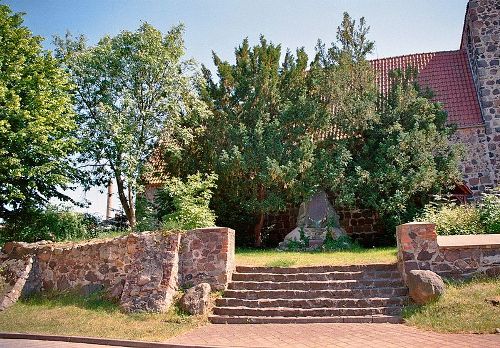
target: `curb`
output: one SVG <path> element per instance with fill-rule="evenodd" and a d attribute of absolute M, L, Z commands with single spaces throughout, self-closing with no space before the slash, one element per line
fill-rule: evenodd
<path fill-rule="evenodd" d="M 0 332 L 0 339 L 36 340 L 45 341 L 77 343 L 82 343 L 98 345 L 117 346 L 139 348 L 218 348 L 214 346 L 196 345 L 190 345 L 174 344 L 155 342 L 144 341 L 126 340 L 101 338 L 74 336 L 48 335 L 40 334 L 12 333 Z"/>

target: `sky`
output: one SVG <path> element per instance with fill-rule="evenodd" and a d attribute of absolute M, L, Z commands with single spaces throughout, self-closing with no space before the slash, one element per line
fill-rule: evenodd
<path fill-rule="evenodd" d="M 293 50 L 303 46 L 312 58 L 318 37 L 327 43 L 334 41 L 337 27 L 341 21 L 343 12 L 347 11 L 354 18 L 364 17 L 371 28 L 369 38 L 375 42 L 375 49 L 370 59 L 424 52 L 455 50 L 459 47 L 467 0 L 301 0 L 220 0 L 216 1 L 188 0 L 181 1 L 157 0 L 0 0 L 11 7 L 13 11 L 26 13 L 24 24 L 35 34 L 45 38 L 44 45 L 45 49 L 53 49 L 52 38 L 56 35 L 62 36 L 68 31 L 75 35 L 84 34 L 90 44 L 94 44 L 105 35 L 116 35 L 122 30 L 136 30 L 142 22 L 148 22 L 164 32 L 174 25 L 185 23 L 186 58 L 192 58 L 213 70 L 212 51 L 216 52 L 223 60 L 234 61 L 234 49 L 246 36 L 252 44 L 257 42 L 261 34 L 274 43 L 281 43 L 284 52 L 287 47 Z M 80 189 L 71 195 L 77 199 L 86 198 L 93 203 L 85 211 L 104 215 L 106 203 L 105 194 L 101 194 L 98 189 L 94 189 L 85 195 Z"/>

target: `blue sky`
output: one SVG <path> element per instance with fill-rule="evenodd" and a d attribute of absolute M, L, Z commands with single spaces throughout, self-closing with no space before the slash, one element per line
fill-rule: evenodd
<path fill-rule="evenodd" d="M 182 22 L 186 25 L 185 41 L 188 58 L 193 58 L 211 68 L 211 50 L 215 51 L 223 59 L 232 61 L 234 48 L 247 36 L 252 44 L 263 34 L 274 43 L 281 43 L 283 48 L 295 48 L 304 46 L 311 57 L 318 37 L 328 43 L 335 39 L 335 32 L 345 10 L 355 18 L 364 16 L 371 28 L 370 39 L 375 41 L 375 53 L 369 58 L 379 58 L 421 52 L 456 50 L 459 46 L 467 0 L 307 0 L 245 0 L 194 1 L 146 0 L 0 0 L 17 12 L 26 12 L 25 23 L 34 34 L 45 37 L 44 47 L 50 50 L 53 35 L 63 35 L 68 30 L 74 34 L 84 34 L 92 45 L 105 34 L 114 35 L 123 30 L 135 30 L 144 20 L 165 32 L 172 26 Z M 93 203 L 89 211 L 104 214 L 105 198 L 93 189 L 87 196 Z M 81 196 L 80 190 L 74 197 Z"/>

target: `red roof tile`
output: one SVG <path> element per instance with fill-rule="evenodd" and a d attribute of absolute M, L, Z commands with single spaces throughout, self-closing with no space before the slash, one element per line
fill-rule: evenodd
<path fill-rule="evenodd" d="M 403 69 L 410 65 L 415 68 L 419 71 L 418 81 L 422 87 L 428 87 L 433 90 L 434 94 L 433 100 L 442 102 L 445 109 L 448 113 L 448 122 L 463 126 L 483 124 L 479 104 L 466 54 L 464 50 L 424 53 L 378 59 L 370 61 L 373 67 L 377 72 L 377 82 L 383 94 L 389 90 L 389 80 L 388 76 L 390 71 L 398 68 Z"/>

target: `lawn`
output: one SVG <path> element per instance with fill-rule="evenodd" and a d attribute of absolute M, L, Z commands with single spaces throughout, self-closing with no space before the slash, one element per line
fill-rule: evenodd
<path fill-rule="evenodd" d="M 383 247 L 385 248 L 358 249 L 351 251 L 319 252 L 300 252 L 269 250 L 241 249 L 236 249 L 236 261 L 237 265 L 261 266 L 278 267 L 302 266 L 323 265 L 341 265 L 362 264 L 385 263 L 395 263 L 397 259 L 397 251 L 396 247 Z"/>
<path fill-rule="evenodd" d="M 111 302 L 104 300 L 100 294 L 96 294 L 86 297 L 65 293 L 67 294 L 36 296 L 30 299 L 18 302 L 4 312 L 0 312 L 0 332 L 17 332 L 62 335 L 99 337 L 151 341 L 164 341 L 188 330 L 207 323 L 207 316 L 190 316 L 183 313 L 176 307 L 172 308 L 169 312 L 161 314 L 150 314 L 146 313 L 134 314 L 128 314 L 122 313 L 117 305 Z"/>
<path fill-rule="evenodd" d="M 500 279 L 496 279 L 478 279 L 467 282 L 458 283 L 456 282 L 448 283 L 445 294 L 438 300 L 430 304 L 423 306 L 412 305 L 405 308 L 403 315 L 408 325 L 414 326 L 423 329 L 441 332 L 454 333 L 494 333 L 496 328 L 500 328 L 500 306 L 496 306 L 485 300 L 500 296 Z"/>

